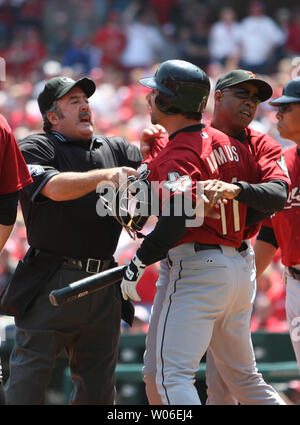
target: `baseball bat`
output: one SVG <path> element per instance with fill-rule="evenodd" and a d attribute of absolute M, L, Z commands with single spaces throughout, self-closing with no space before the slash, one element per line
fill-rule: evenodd
<path fill-rule="evenodd" d="M 63 288 L 57 289 L 50 292 L 49 297 L 50 301 L 53 306 L 60 306 L 64 304 L 72 302 L 86 295 L 97 291 L 105 287 L 115 283 L 121 280 L 127 267 L 126 264 L 122 266 L 118 266 L 82 279 L 74 282 Z"/>

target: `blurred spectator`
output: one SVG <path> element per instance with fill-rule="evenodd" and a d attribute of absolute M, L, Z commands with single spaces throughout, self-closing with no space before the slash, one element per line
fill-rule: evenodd
<path fill-rule="evenodd" d="M 181 7 L 178 25 L 182 26 L 185 25 L 192 25 L 192 22 L 199 17 L 200 19 L 204 19 L 205 21 L 209 22 L 209 18 L 211 10 L 210 9 L 207 5 L 205 1 L 201 2 L 198 0 L 189 0 L 188 3 L 181 1 Z"/>
<path fill-rule="evenodd" d="M 10 264 L 12 268 L 15 268 L 19 260 L 22 260 L 29 247 L 28 245 L 25 225 L 24 222 L 20 207 L 18 207 L 18 213 L 16 223 L 10 238 L 7 243 L 5 247 L 9 253 L 10 257 Z"/>
<path fill-rule="evenodd" d="M 135 315 L 133 323 L 131 328 L 127 326 L 127 332 L 133 334 L 143 333 L 147 334 L 149 325 L 150 312 L 148 308 L 142 305 L 136 305 L 135 308 Z"/>
<path fill-rule="evenodd" d="M 41 27 L 41 17 L 43 13 L 43 1 L 39 0 L 27 0 L 23 1 L 19 9 L 18 20 L 18 24 L 23 27 L 32 27 L 38 29 L 42 28 Z"/>
<path fill-rule="evenodd" d="M 300 7 L 299 7 L 293 12 L 292 17 L 292 21 L 289 27 L 288 32 L 288 36 L 286 44 L 286 50 L 289 55 L 300 55 Z"/>
<path fill-rule="evenodd" d="M 223 66 L 230 60 L 231 67 L 235 68 L 238 62 L 240 31 L 238 22 L 236 20 L 236 15 L 234 10 L 230 7 L 226 7 L 220 10 L 220 17 L 219 21 L 213 24 L 209 33 L 209 44 L 210 60 L 213 62 L 220 62 Z"/>
<path fill-rule="evenodd" d="M 11 0 L 4 0 L 0 6 L 0 39 L 1 45 L 6 44 L 12 39 L 15 28 L 17 21 L 18 12 L 18 8 L 11 4 Z"/>
<path fill-rule="evenodd" d="M 282 270 L 280 266 L 274 262 L 257 281 L 257 291 L 251 322 L 251 331 L 262 330 L 273 332 L 288 332 L 288 326 L 286 318 L 285 305 L 285 286 L 282 280 Z"/>
<path fill-rule="evenodd" d="M 159 63 L 169 60 L 175 59 L 180 57 L 180 50 L 178 41 L 177 36 L 177 28 L 174 24 L 170 23 L 166 23 L 168 24 L 164 24 L 161 28 L 161 33 L 164 40 L 164 48 L 160 50 L 160 54 L 158 60 Z"/>
<path fill-rule="evenodd" d="M 91 55 L 89 47 L 85 41 L 85 40 L 80 37 L 75 37 L 71 39 L 69 46 L 66 49 L 62 58 L 62 66 L 72 67 L 73 66 L 81 66 L 81 74 L 88 74 L 92 67 L 91 59 Z"/>
<path fill-rule="evenodd" d="M 274 50 L 273 59 L 274 66 L 272 67 L 276 69 L 278 61 L 279 62 L 280 61 L 287 55 L 286 44 L 288 37 L 289 30 L 291 17 L 291 12 L 289 8 L 283 7 L 281 7 L 276 10 L 275 15 L 276 21 L 283 33 L 285 42 L 282 44 L 276 46 Z"/>
<path fill-rule="evenodd" d="M 107 68 L 102 69 L 101 77 L 98 81 L 95 93 L 90 99 L 90 103 L 95 115 L 95 123 L 97 127 L 103 129 L 102 125 L 110 127 L 115 123 L 118 118 L 118 113 L 128 92 L 125 84 L 123 72 L 114 68 Z"/>
<path fill-rule="evenodd" d="M 21 31 L 17 31 L 13 36 L 12 40 L 9 44 L 4 46 L 4 47 L 1 51 L 1 56 L 5 59 L 6 63 L 6 75 L 12 75 L 16 77 L 18 76 L 22 79 L 22 68 L 23 64 L 27 59 L 23 50 L 23 36 Z"/>
<path fill-rule="evenodd" d="M 149 8 L 144 10 L 140 11 L 136 17 L 131 16 L 131 10 L 128 10 L 128 14 L 124 18 L 125 28 L 127 41 L 125 49 L 121 58 L 121 63 L 125 70 L 129 71 L 135 68 L 140 67 L 144 69 L 150 68 L 157 62 L 162 50 L 165 46 L 163 37 L 159 29 L 156 25 L 155 17 L 153 13 Z"/>
<path fill-rule="evenodd" d="M 5 247 L 2 251 L 0 255 L 0 296 L 3 291 L 6 286 L 6 285 L 12 276 L 14 272 L 16 266 L 12 260 L 9 250 Z"/>
<path fill-rule="evenodd" d="M 60 27 L 55 30 L 47 44 L 52 59 L 61 60 L 61 59 L 65 53 L 66 49 L 69 47 L 70 39 L 70 34 L 68 29 L 64 27 L 60 28 Z"/>
<path fill-rule="evenodd" d="M 95 29 L 99 22 L 97 22 L 97 17 L 95 13 L 95 0 L 72 0 L 71 4 L 71 8 L 72 14 L 71 13 L 72 24 L 70 25 L 71 29 L 71 36 L 77 38 L 88 40 Z"/>
<path fill-rule="evenodd" d="M 135 95 L 128 105 L 127 107 L 130 111 L 130 116 L 126 124 L 130 127 L 131 131 L 131 139 L 138 142 L 140 134 L 144 128 L 148 127 L 151 124 L 149 118 L 148 105 L 145 99 L 144 95 Z"/>
<path fill-rule="evenodd" d="M 36 70 L 41 66 L 47 55 L 47 48 L 44 42 L 40 38 L 38 31 L 34 28 L 30 27 L 25 31 L 18 30 L 15 34 L 13 39 L 9 45 L 2 51 L 2 55 L 6 61 L 6 70 L 7 74 L 16 75 L 20 81 L 21 80 L 29 76 L 30 73 Z"/>
<path fill-rule="evenodd" d="M 148 4 L 150 9 L 154 10 L 158 23 L 162 26 L 169 23 L 174 22 L 179 19 L 181 10 L 181 4 L 180 0 L 148 0 Z"/>
<path fill-rule="evenodd" d="M 72 33 L 72 22 L 70 19 L 70 11 L 69 0 L 63 2 L 59 0 L 44 1 L 44 12 L 41 18 L 43 29 L 44 40 L 47 40 L 47 45 L 52 59 L 60 60 L 69 43 Z"/>
<path fill-rule="evenodd" d="M 123 52 L 126 45 L 126 36 L 121 24 L 121 16 L 119 12 L 115 10 L 109 12 L 104 24 L 98 29 L 92 39 L 92 45 L 94 48 L 99 49 L 99 66 L 104 67 L 111 67 L 120 68 L 120 58 Z"/>
<path fill-rule="evenodd" d="M 99 2 L 99 0 L 95 0 L 93 1 L 97 4 L 97 8 L 102 7 L 102 12 L 104 9 L 105 13 L 104 14 L 108 13 L 108 12 L 117 10 L 118 11 L 122 13 L 124 13 L 128 7 L 132 4 L 133 0 L 103 0 Z M 137 2 L 145 3 L 145 0 L 139 0 Z M 99 3 L 102 3 L 102 6 L 99 5 Z"/>
<path fill-rule="evenodd" d="M 270 332 L 287 332 L 288 328 L 287 323 L 278 319 L 272 312 L 272 305 L 270 300 L 267 296 L 263 295 L 258 295 L 255 300 L 254 309 L 251 321 L 251 332 L 259 331 L 260 330 Z"/>
<path fill-rule="evenodd" d="M 279 8 L 278 8 L 275 14 L 276 20 L 278 24 L 282 30 L 285 35 L 286 39 L 287 39 L 290 23 L 292 14 L 290 9 L 286 7 L 281 7 Z"/>
<path fill-rule="evenodd" d="M 28 75 L 31 72 L 42 66 L 43 63 L 46 58 L 48 53 L 47 48 L 45 42 L 41 38 L 39 33 L 37 29 L 32 27 L 28 28 L 24 35 L 23 33 L 24 40 L 23 49 L 25 53 L 26 60 L 23 65 L 23 71 L 24 75 Z"/>
<path fill-rule="evenodd" d="M 33 88 L 31 97 L 36 100 L 37 100 L 38 95 L 42 90 L 48 80 L 54 77 L 61 75 L 62 67 L 61 63 L 59 61 L 53 60 L 48 60 L 43 64 L 42 69 L 42 73 L 41 80 L 36 83 Z M 37 112 L 39 112 L 38 109 L 37 107 Z"/>
<path fill-rule="evenodd" d="M 240 24 L 241 41 L 240 46 L 241 50 L 240 55 L 240 67 L 244 69 L 248 69 L 254 73 L 267 74 L 273 71 L 273 64 L 274 66 L 272 55 L 276 47 L 285 44 L 285 36 L 281 28 L 277 25 L 273 19 L 264 14 L 264 6 L 262 2 L 254 0 L 250 2 L 249 9 L 249 14 Z"/>
<path fill-rule="evenodd" d="M 204 17 L 197 17 L 188 24 L 186 24 L 181 28 L 180 35 L 180 41 L 179 39 L 180 47 L 181 59 L 191 62 L 203 69 L 206 70 L 209 62 L 209 51 L 208 47 L 209 31 L 207 22 Z"/>

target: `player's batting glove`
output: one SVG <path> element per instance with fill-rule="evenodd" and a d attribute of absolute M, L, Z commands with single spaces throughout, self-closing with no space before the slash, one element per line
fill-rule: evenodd
<path fill-rule="evenodd" d="M 134 301 L 142 301 L 136 290 L 136 287 L 143 274 L 145 270 L 146 265 L 142 263 L 135 253 L 135 255 L 125 271 L 124 277 L 121 283 L 121 289 L 123 298 L 126 300 L 129 298 Z"/>

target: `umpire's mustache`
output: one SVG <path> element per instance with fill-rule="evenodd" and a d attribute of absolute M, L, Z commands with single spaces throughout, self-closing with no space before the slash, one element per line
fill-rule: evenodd
<path fill-rule="evenodd" d="M 84 120 L 88 120 L 92 125 L 93 123 L 92 116 L 90 112 L 88 111 L 83 111 L 79 113 L 78 117 L 78 121 L 80 122 Z"/>

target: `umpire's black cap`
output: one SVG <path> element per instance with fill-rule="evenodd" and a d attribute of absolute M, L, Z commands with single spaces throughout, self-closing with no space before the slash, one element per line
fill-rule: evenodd
<path fill-rule="evenodd" d="M 88 98 L 96 91 L 96 86 L 94 82 L 90 79 L 85 77 L 75 81 L 68 77 L 63 76 L 59 77 L 55 77 L 49 80 L 46 84 L 43 90 L 38 97 L 38 101 L 39 109 L 43 115 L 51 106 L 54 101 L 60 98 L 69 92 L 72 88 L 76 86 L 81 88 Z"/>
<path fill-rule="evenodd" d="M 216 84 L 215 90 L 222 90 L 228 87 L 234 86 L 238 84 L 246 82 L 250 82 L 255 85 L 258 89 L 258 96 L 262 103 L 268 99 L 272 96 L 273 92 L 272 88 L 267 82 L 263 80 L 258 78 L 253 72 L 245 70 L 240 69 L 236 69 L 231 71 L 220 77 Z"/>
<path fill-rule="evenodd" d="M 288 82 L 284 87 L 283 89 L 282 96 L 269 102 L 272 106 L 289 103 L 300 103 L 300 77 L 296 77 Z"/>

